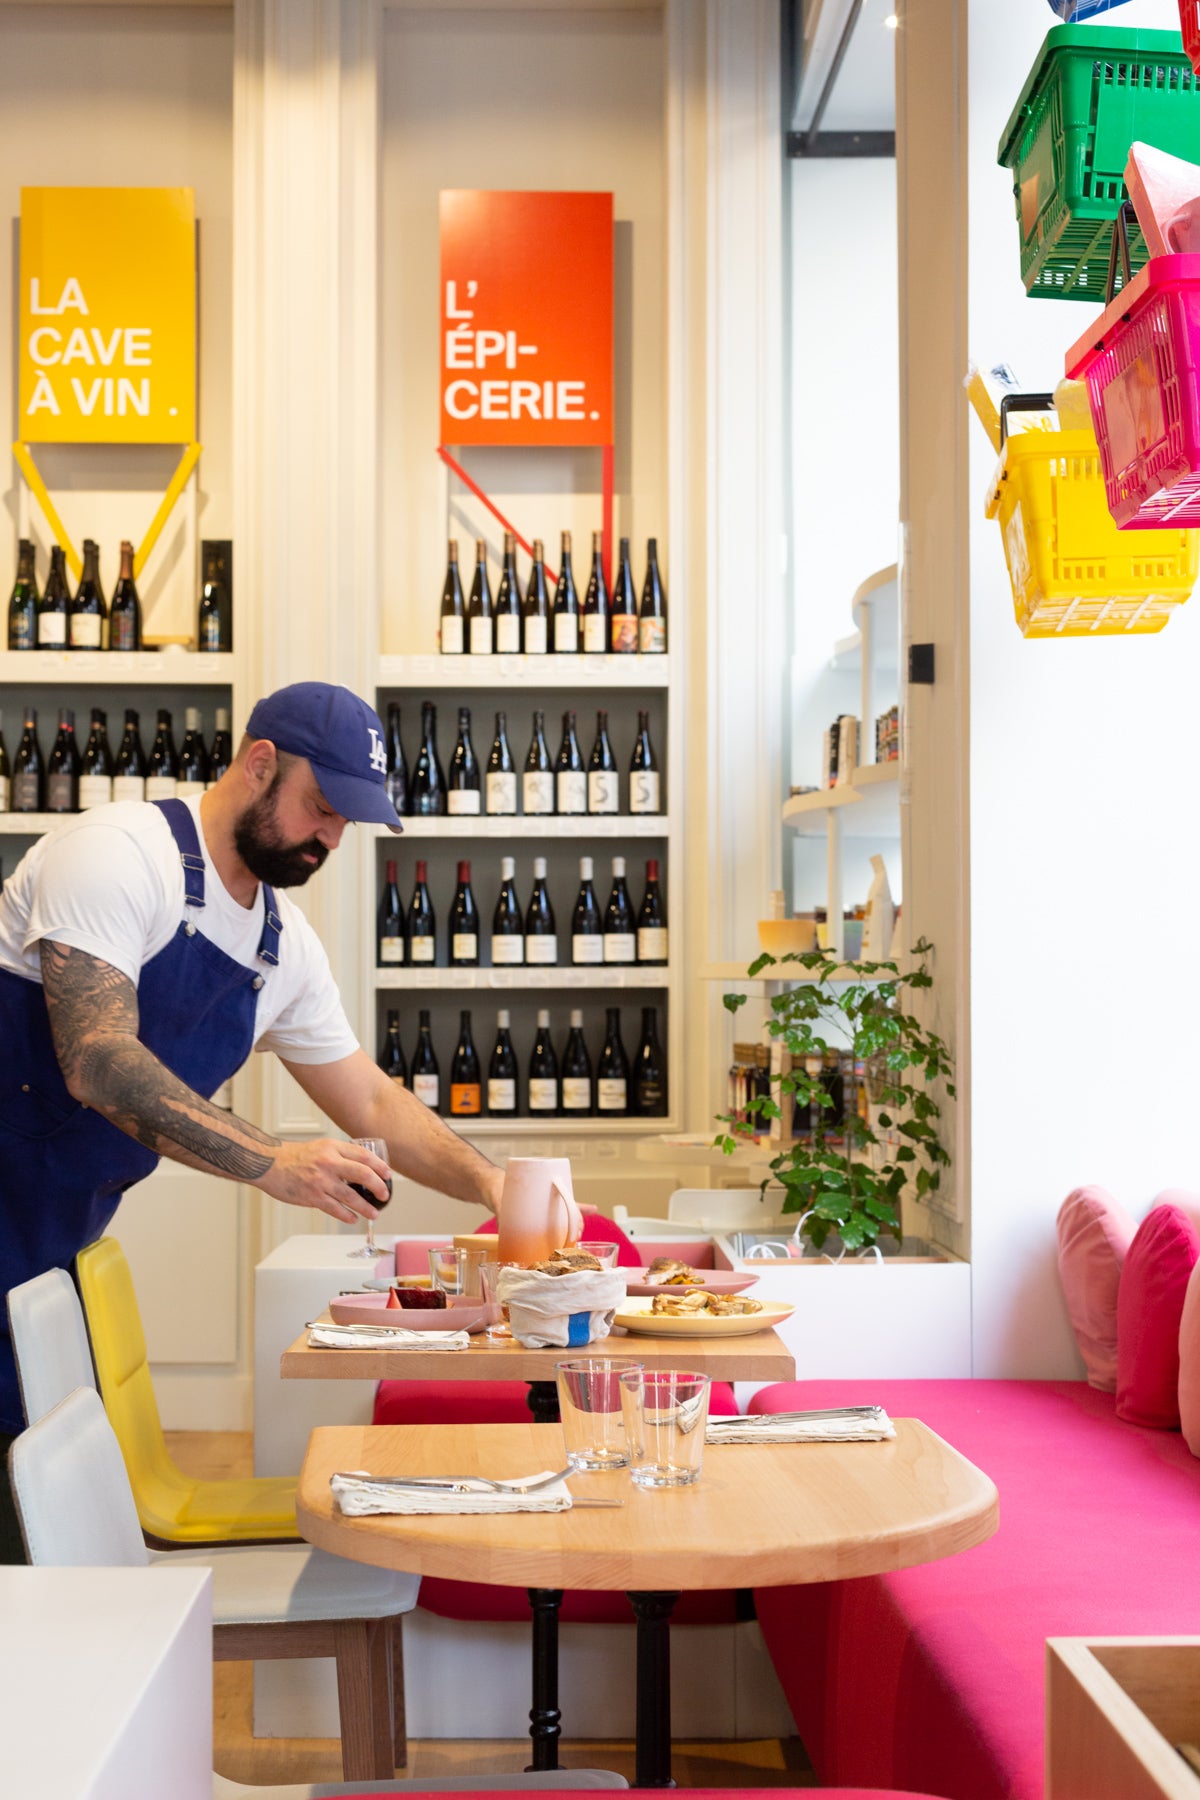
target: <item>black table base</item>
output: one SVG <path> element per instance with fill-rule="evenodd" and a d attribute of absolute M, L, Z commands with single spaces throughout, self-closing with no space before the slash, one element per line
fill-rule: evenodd
<path fill-rule="evenodd" d="M 555 1424 L 560 1422 L 560 1414 L 557 1385 L 555 1381 L 533 1381 L 528 1383 L 527 1404 L 535 1423 Z"/>
<path fill-rule="evenodd" d="M 526 1772 L 547 1772 L 558 1768 L 558 1745 L 561 1734 L 561 1715 L 558 1705 L 558 1617 L 563 1597 L 562 1589 L 527 1589 L 532 1618 L 532 1705 L 530 1713 L 530 1734 L 533 1759 Z"/>
<path fill-rule="evenodd" d="M 640 1591 L 627 1594 L 637 1621 L 636 1722 L 635 1786 L 665 1788 L 676 1786 L 671 1772 L 670 1618 L 680 1594 L 676 1591 Z"/>

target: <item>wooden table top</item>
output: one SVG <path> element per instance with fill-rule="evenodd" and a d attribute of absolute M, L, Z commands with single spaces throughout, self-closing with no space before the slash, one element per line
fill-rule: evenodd
<path fill-rule="evenodd" d="M 562 1428 L 535 1424 L 318 1428 L 313 1432 L 300 1476 L 297 1511 L 302 1536 L 327 1551 L 375 1566 L 490 1584 L 604 1590 L 684 1590 L 803 1583 L 875 1574 L 932 1561 L 972 1547 L 990 1537 L 998 1524 L 998 1496 L 991 1480 L 919 1421 L 899 1420 L 896 1440 L 873 1443 L 705 1446 L 702 1478 L 690 1488 L 648 1492 L 635 1487 L 626 1472 L 572 1476 L 570 1490 L 582 1496 L 620 1496 L 624 1507 L 549 1514 L 346 1517 L 335 1508 L 328 1481 L 333 1471 L 365 1469 L 374 1474 L 522 1476 L 563 1466 Z"/>
<path fill-rule="evenodd" d="M 458 1351 L 385 1348 L 309 1348 L 305 1330 L 282 1355 L 280 1367 L 283 1379 L 525 1380 L 554 1382 L 556 1363 L 567 1359 L 615 1357 L 639 1361 L 649 1369 L 686 1368 L 709 1374 L 715 1380 L 757 1382 L 789 1381 L 795 1378 L 795 1359 L 774 1329 L 726 1339 L 685 1336 L 654 1338 L 615 1330 L 605 1339 L 579 1349 L 527 1349 L 514 1340 L 489 1340 L 483 1332 L 471 1336 L 468 1350 Z"/>

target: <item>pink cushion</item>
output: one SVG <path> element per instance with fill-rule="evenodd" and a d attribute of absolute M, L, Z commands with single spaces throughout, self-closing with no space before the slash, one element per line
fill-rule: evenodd
<path fill-rule="evenodd" d="M 1137 1227 L 1134 1221 L 1104 1188 L 1090 1185 L 1075 1189 L 1064 1201 L 1057 1216 L 1058 1266 L 1067 1309 L 1090 1384 L 1106 1392 L 1117 1391 L 1117 1300 L 1121 1268 Z"/>
<path fill-rule="evenodd" d="M 806 1800 L 938 1800 L 937 1796 L 900 1793 L 893 1789 L 865 1788 L 813 1788 L 805 1786 L 802 1790 L 774 1786 L 771 1793 L 779 1795 L 796 1794 Z M 725 1790 L 711 1788 L 694 1790 L 674 1789 L 674 1800 L 745 1800 L 747 1789 Z M 508 1800 L 541 1800 L 546 1789 L 530 1790 L 519 1789 L 491 1790 L 481 1788 L 476 1790 L 483 1800 L 488 1800 L 488 1796 L 503 1792 Z M 390 1794 L 373 1788 L 378 1800 L 419 1800 L 419 1795 L 412 1790 L 393 1790 Z M 331 1800 L 352 1800 L 350 1795 L 334 1795 L 333 1790 L 327 1789 Z"/>
<path fill-rule="evenodd" d="M 1179 1336 L 1179 1383 L 1178 1394 L 1180 1418 L 1184 1438 L 1193 1456 L 1200 1457 L 1200 1261 L 1188 1281 Z"/>
<path fill-rule="evenodd" d="M 529 1423 L 531 1416 L 527 1401 L 528 1385 L 520 1381 L 494 1381 L 456 1382 L 383 1380 L 377 1386 L 372 1421 L 374 1425 L 461 1423 Z M 714 1414 L 733 1415 L 739 1411 L 733 1387 L 725 1382 L 713 1382 L 710 1395 L 710 1409 Z"/>
<path fill-rule="evenodd" d="M 1126 1422 L 1163 1429 L 1179 1428 L 1180 1331 L 1187 1285 L 1200 1254 L 1200 1234 L 1186 1213 L 1174 1205 L 1155 1205 L 1138 1228 L 1122 1268 L 1118 1298 L 1118 1354 L 1117 1415 Z"/>

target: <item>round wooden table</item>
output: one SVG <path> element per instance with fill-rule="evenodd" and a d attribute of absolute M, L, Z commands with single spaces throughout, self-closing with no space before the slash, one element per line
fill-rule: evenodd
<path fill-rule="evenodd" d="M 563 1466 L 563 1437 L 557 1426 L 530 1424 L 319 1428 L 313 1432 L 298 1483 L 297 1515 L 302 1535 L 321 1549 L 376 1566 L 465 1581 L 524 1586 L 530 1591 L 534 1633 L 534 1701 L 530 1717 L 535 1769 L 556 1768 L 560 1718 L 557 1701 L 557 1613 L 564 1588 L 625 1591 L 637 1621 L 637 1786 L 670 1786 L 669 1619 L 680 1591 L 798 1584 L 876 1574 L 939 1559 L 985 1541 L 998 1526 L 998 1498 L 990 1479 L 918 1421 L 901 1420 L 895 1440 L 871 1443 L 706 1446 L 701 1480 L 690 1488 L 648 1492 L 634 1486 L 627 1472 L 572 1477 L 573 1494 L 623 1500 L 620 1508 L 549 1513 L 346 1517 L 334 1504 L 328 1480 L 336 1470 L 368 1470 L 375 1475 L 518 1477 Z"/>

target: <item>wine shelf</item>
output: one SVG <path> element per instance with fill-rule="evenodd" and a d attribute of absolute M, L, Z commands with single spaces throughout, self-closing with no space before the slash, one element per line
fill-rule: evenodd
<path fill-rule="evenodd" d="M 108 687 L 116 685 L 142 685 L 154 688 L 163 687 L 231 686 L 233 679 L 234 654 L 188 652 L 183 650 L 127 652 L 41 650 L 24 652 L 0 651 L 0 683 L 23 687 L 28 685 Z"/>
<path fill-rule="evenodd" d="M 884 838 L 899 836 L 898 790 L 901 764 L 896 762 L 863 766 L 855 770 L 849 782 L 790 798 L 783 807 L 783 821 L 802 835 L 823 836 L 826 830 L 828 815 L 838 813 L 843 834 L 851 837 Z"/>
<path fill-rule="evenodd" d="M 0 835 L 17 836 L 38 836 L 50 830 L 67 818 L 78 815 L 51 813 L 7 813 L 0 813 Z"/>
<path fill-rule="evenodd" d="M 375 985 L 379 991 L 572 991 L 665 989 L 671 982 L 671 970 L 663 965 L 581 966 L 546 967 L 524 966 L 482 968 L 420 967 L 376 968 Z"/>
<path fill-rule="evenodd" d="M 669 684 L 669 656 L 552 654 L 542 656 L 498 655 L 487 657 L 437 655 L 382 656 L 378 659 L 376 681 L 380 689 L 452 690 L 456 692 L 503 687 L 568 690 L 581 689 L 666 689 Z"/>
<path fill-rule="evenodd" d="M 404 816 L 404 837 L 442 839 L 446 840 L 536 838 L 613 839 L 625 838 L 664 839 L 670 834 L 670 823 L 666 815 L 544 815 Z M 363 827 L 394 844 L 396 836 L 385 826 Z"/>
<path fill-rule="evenodd" d="M 465 1138 L 505 1136 L 534 1137 L 550 1139 L 566 1136 L 639 1136 L 644 1138 L 658 1136 L 670 1128 L 670 1120 L 620 1117 L 608 1119 L 593 1116 L 580 1120 L 555 1117 L 545 1121 L 524 1116 L 514 1121 L 486 1117 L 476 1120 L 444 1118 L 444 1122 Z"/>

